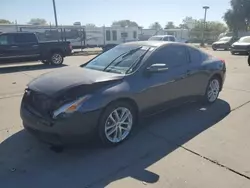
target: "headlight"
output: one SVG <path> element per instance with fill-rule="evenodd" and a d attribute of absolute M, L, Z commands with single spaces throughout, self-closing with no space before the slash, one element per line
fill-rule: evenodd
<path fill-rule="evenodd" d="M 71 114 L 78 110 L 83 102 L 87 100 L 90 96 L 88 95 L 81 97 L 74 101 L 69 103 L 65 104 L 53 112 L 53 118 L 56 119 L 59 115 L 63 114 L 68 115 L 66 114 Z"/>

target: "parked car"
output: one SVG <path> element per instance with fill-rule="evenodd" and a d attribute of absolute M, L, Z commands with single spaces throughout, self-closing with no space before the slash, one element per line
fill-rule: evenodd
<path fill-rule="evenodd" d="M 156 35 L 151 37 L 147 40 L 152 41 L 167 41 L 176 42 L 177 41 L 175 37 L 176 36 L 170 35 Z"/>
<path fill-rule="evenodd" d="M 56 65 L 60 65 L 64 62 L 64 57 L 71 55 L 72 48 L 69 42 L 39 42 L 35 34 L 26 32 L 19 32 L 15 33 L 4 33 L 0 34 L 0 62 L 12 61 L 16 62 L 26 60 L 35 60 L 33 61 L 41 60 L 43 63 Z"/>
<path fill-rule="evenodd" d="M 158 41 L 144 41 L 140 42 L 132 42 L 119 45 L 97 56 L 85 64 L 74 68 L 62 68 L 56 71 L 45 74 L 35 79 L 29 83 L 23 97 L 21 104 L 21 116 L 25 129 L 44 141 L 56 145 L 62 145 L 81 141 L 85 135 L 95 135 L 100 137 L 103 143 L 112 146 L 120 143 L 127 139 L 139 119 L 156 113 L 168 108 L 185 103 L 189 101 L 200 100 L 207 103 L 214 103 L 222 89 L 225 77 L 226 67 L 225 62 L 191 46 L 181 43 L 173 43 Z"/>
<path fill-rule="evenodd" d="M 237 42 L 233 43 L 231 48 L 231 52 L 233 55 L 237 53 L 239 54 L 243 54 L 248 55 L 248 54 L 250 51 L 250 36 L 248 36 L 240 38 Z"/>
<path fill-rule="evenodd" d="M 236 40 L 234 37 L 224 37 L 220 39 L 212 44 L 212 49 L 215 51 L 219 49 L 228 50 L 229 50 L 231 46 Z"/>

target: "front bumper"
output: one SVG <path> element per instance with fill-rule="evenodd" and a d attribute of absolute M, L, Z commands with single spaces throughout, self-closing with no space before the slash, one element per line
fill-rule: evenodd
<path fill-rule="evenodd" d="M 23 121 L 23 125 L 26 130 L 42 141 L 50 144 L 57 145 L 64 145 L 82 142 L 83 141 L 94 133 L 97 125 L 101 110 L 92 111 L 84 114 L 79 112 L 74 113 L 71 117 L 63 119 L 58 120 L 46 119 L 38 116 L 28 110 L 22 105 L 21 106 L 20 114 Z"/>
<path fill-rule="evenodd" d="M 212 48 L 217 49 L 229 49 L 230 47 L 230 45 L 228 44 L 212 44 Z"/>
<path fill-rule="evenodd" d="M 249 51 L 249 49 L 247 48 L 243 49 L 245 48 L 238 49 L 240 48 L 233 48 L 233 46 L 230 50 L 231 52 L 238 53 L 248 53 Z"/>

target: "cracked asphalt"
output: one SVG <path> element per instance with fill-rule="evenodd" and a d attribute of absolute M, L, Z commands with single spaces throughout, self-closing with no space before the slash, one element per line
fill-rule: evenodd
<path fill-rule="evenodd" d="M 55 70 L 60 68 L 52 68 L 36 62 L 18 64 L 0 65 L 0 188 L 7 188 L 43 188 L 48 187 L 73 188 L 130 187 L 139 187 L 202 188 L 250 188 L 250 182 L 250 97 L 250 68 L 247 63 L 247 56 L 232 56 L 229 52 L 219 51 L 214 52 L 208 49 L 209 53 L 226 60 L 227 68 L 227 75 L 225 84 L 219 100 L 215 104 L 208 106 L 194 103 L 170 110 L 145 120 L 138 126 L 129 140 L 120 146 L 113 148 L 101 148 L 97 143 L 87 143 L 81 147 L 69 148 L 60 153 L 53 152 L 48 146 L 41 143 L 23 130 L 22 124 L 19 114 L 20 101 L 26 84 L 34 78 L 46 72 Z M 70 66 L 78 66 L 94 56 L 73 56 L 65 59 L 66 68 Z"/>

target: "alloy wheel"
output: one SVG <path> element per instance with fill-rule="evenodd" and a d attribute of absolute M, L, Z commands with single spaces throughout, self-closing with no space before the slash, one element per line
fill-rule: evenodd
<path fill-rule="evenodd" d="M 61 54 L 56 53 L 54 54 L 53 54 L 51 59 L 53 63 L 53 64 L 58 65 L 60 65 L 62 63 L 63 59 L 63 56 L 62 58 Z"/>
<path fill-rule="evenodd" d="M 111 112 L 106 120 L 105 125 L 105 135 L 108 140 L 112 143 L 118 143 L 122 141 L 128 136 L 131 131 L 133 123 L 133 116 L 131 112 L 128 108 L 124 107 L 118 107 Z"/>
<path fill-rule="evenodd" d="M 220 83 L 218 79 L 212 79 L 209 84 L 208 90 L 207 93 L 208 100 L 210 103 L 214 102 L 217 98 L 219 94 L 220 90 Z"/>

